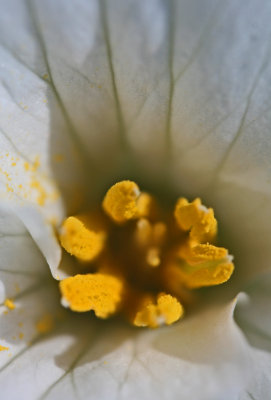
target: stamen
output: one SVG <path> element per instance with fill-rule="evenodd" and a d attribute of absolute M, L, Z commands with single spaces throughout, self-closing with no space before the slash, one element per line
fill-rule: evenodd
<path fill-rule="evenodd" d="M 155 268 L 156 266 L 157 268 L 160 264 L 161 263 L 160 252 L 159 248 L 155 247 L 151 247 L 147 252 L 146 260 L 148 265 Z"/>
<path fill-rule="evenodd" d="M 156 301 L 150 297 L 146 297 L 141 300 L 141 304 L 136 312 L 132 322 L 135 326 L 156 328 L 164 324 L 169 325 L 175 322 L 181 318 L 184 312 L 183 307 L 176 298 L 168 294 L 160 293 L 157 297 Z"/>
<path fill-rule="evenodd" d="M 178 253 L 178 257 L 185 260 L 189 264 L 193 265 L 201 263 L 205 261 L 220 260 L 226 260 L 228 256 L 228 250 L 222 247 L 217 247 L 213 245 L 209 244 L 200 244 L 195 246 L 193 242 L 189 242 L 185 245 L 180 247 Z"/>
<path fill-rule="evenodd" d="M 117 223 L 121 224 L 127 221 L 136 217 L 138 213 L 137 202 L 140 195 L 140 191 L 138 186 L 133 182 L 128 180 L 117 183 L 110 188 L 106 194 L 103 202 L 103 206 L 104 210 L 108 215 L 111 219 Z"/>
<path fill-rule="evenodd" d="M 165 241 L 167 232 L 167 227 L 165 223 L 161 222 L 157 222 L 153 227 L 153 235 L 154 243 L 157 243 L 155 244 L 160 245 Z"/>
<path fill-rule="evenodd" d="M 183 304 L 190 305 L 196 297 L 191 289 L 216 285 L 226 282 L 233 273 L 234 265 L 227 249 L 209 244 L 215 240 L 217 232 L 217 222 L 212 208 L 206 208 L 198 198 L 191 202 L 182 197 L 177 201 L 174 212 L 174 220 L 168 211 L 163 211 L 151 194 L 140 192 L 138 185 L 134 182 L 127 180 L 115 184 L 107 191 L 102 204 L 102 209 L 108 217 L 94 214 L 76 216 L 67 218 L 64 222 L 60 234 L 60 242 L 67 251 L 90 268 L 87 273 L 67 278 L 60 282 L 60 289 L 62 296 L 62 304 L 77 312 L 93 311 L 97 317 L 107 318 L 119 312 L 125 315 L 133 325 L 155 328 L 163 324 L 169 325 L 180 319 L 184 312 Z"/>
<path fill-rule="evenodd" d="M 211 286 L 218 285 L 224 283 L 229 280 L 232 274 L 234 269 L 234 265 L 230 262 L 224 259 L 225 260 L 217 260 L 204 262 L 196 266 L 192 266 L 188 264 L 184 263 L 180 263 L 180 272 L 182 280 L 186 287 L 191 289 L 200 288 L 206 286 Z"/>
<path fill-rule="evenodd" d="M 181 197 L 177 202 L 174 214 L 178 225 L 181 229 L 185 231 L 189 231 L 191 239 L 201 242 L 213 241 L 217 232 L 217 222 L 214 216 L 213 208 L 208 209 L 202 205 L 201 200 L 198 198 L 193 201 L 194 202 L 189 203 L 187 199 Z"/>
<path fill-rule="evenodd" d="M 113 221 L 119 224 L 122 224 L 132 219 L 149 216 L 153 209 L 153 199 L 149 194 L 145 193 L 141 193 L 137 184 L 131 181 L 127 180 L 116 183 L 107 192 L 104 198 L 102 206 L 104 210 Z"/>
<path fill-rule="evenodd" d="M 141 218 L 137 221 L 135 233 L 135 237 L 136 241 L 139 246 L 143 247 L 148 245 L 151 239 L 152 233 L 152 228 L 150 222 L 145 218 Z"/>
<path fill-rule="evenodd" d="M 104 247 L 106 236 L 106 232 L 99 227 L 95 229 L 96 221 L 91 220 L 86 216 L 79 216 L 75 217 L 70 217 L 65 220 L 62 226 L 60 236 L 60 240 L 61 244 L 65 249 L 68 252 L 72 255 L 76 256 L 79 260 L 84 261 L 91 261 L 97 257 L 100 254 Z"/>
<path fill-rule="evenodd" d="M 167 268 L 164 273 L 168 276 L 167 281 L 174 281 L 190 289 L 200 288 L 206 286 L 212 286 L 224 283 L 229 280 L 234 270 L 234 266 L 232 262 L 232 257 L 225 248 L 221 248 L 206 244 L 204 245 L 197 245 L 193 247 L 185 246 L 178 251 L 176 257 L 176 261 L 170 264 Z"/>
<path fill-rule="evenodd" d="M 147 193 L 143 192 L 141 192 L 140 195 L 137 200 L 137 204 L 138 216 L 143 217 L 154 217 L 156 213 L 157 209 L 155 201 L 152 196 Z"/>
<path fill-rule="evenodd" d="M 77 275 L 73 277 L 66 278 L 60 282 L 60 289 L 63 297 L 71 310 L 79 312 L 84 312 L 92 310 L 94 311 L 97 317 L 106 318 L 116 312 L 120 306 L 123 298 L 123 294 L 124 286 L 122 280 L 114 276 L 97 273 L 95 274 Z"/>

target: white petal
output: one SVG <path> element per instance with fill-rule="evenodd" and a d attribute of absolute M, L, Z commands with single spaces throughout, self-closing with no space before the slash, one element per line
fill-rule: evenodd
<path fill-rule="evenodd" d="M 242 400 L 250 400 L 248 399 L 262 400 L 269 399 L 271 391 L 271 377 L 270 373 L 271 367 L 271 296 L 270 291 L 271 277 L 269 273 L 247 287 L 245 292 L 246 297 L 238 302 L 236 314 L 237 321 L 245 333 L 252 346 L 250 353 L 251 379 L 241 399 Z"/>
<path fill-rule="evenodd" d="M 6 39 L 2 44 L 3 74 L 2 96 L 5 100 L 3 112 L 3 129 L 9 140 L 6 144 L 10 152 L 13 143 L 21 153 L 30 152 L 32 162 L 37 154 L 41 154 L 41 165 L 46 174 L 52 168 L 70 212 L 78 207 L 79 196 L 83 197 L 88 190 L 91 197 L 99 196 L 108 183 L 121 177 L 144 176 L 143 183 L 160 184 L 161 176 L 165 176 L 171 189 L 192 196 L 201 195 L 215 207 L 222 223 L 222 228 L 231 238 L 232 252 L 242 246 L 239 258 L 240 269 L 255 272 L 255 259 L 259 270 L 267 269 L 265 259 L 271 254 L 267 241 L 256 242 L 255 236 L 267 238 L 270 234 L 268 203 L 270 194 L 268 182 L 270 178 L 270 142 L 269 137 L 270 115 L 270 76 L 269 47 L 271 31 L 269 24 L 271 13 L 270 3 L 251 0 L 241 5 L 234 1 L 216 4 L 213 0 L 164 2 L 158 0 L 144 1 L 76 1 L 69 4 L 63 0 L 42 2 L 30 1 L 25 3 L 11 0 L 2 13 L 1 37 Z M 22 35 L 8 28 L 15 17 Z M 248 215 L 259 208 L 252 224 L 247 222 Z M 165 159 L 168 150 L 171 154 L 170 161 Z M 27 99 L 28 110 L 23 108 Z M 39 141 L 34 140 L 39 131 Z M 25 128 L 29 133 L 25 139 Z"/>
<path fill-rule="evenodd" d="M 64 395 L 68 400 L 78 397 L 93 399 L 99 398 L 150 399 L 179 398 L 181 392 L 184 399 L 196 398 L 210 400 L 235 398 L 246 382 L 247 374 L 246 344 L 232 320 L 232 311 L 234 304 L 209 307 L 171 328 L 154 331 L 137 330 L 126 325 L 110 322 L 97 322 L 88 314 L 82 315 L 68 312 L 61 318 L 58 292 L 55 281 L 50 277 L 45 261 L 35 246 L 33 241 L 17 218 L 9 216 L 9 225 L 6 219 L 2 221 L 7 230 L 2 250 L 3 258 L 3 270 L 0 278 L 5 284 L 5 291 L 2 295 L 1 302 L 6 298 L 13 298 L 16 308 L 10 311 L 2 304 L 0 308 L 0 344 L 10 349 L 1 351 L 0 379 L 1 395 L 5 398 L 34 400 L 41 396 L 54 399 Z M 37 330 L 36 323 L 49 313 L 56 320 L 55 328 L 45 336 Z"/>
<path fill-rule="evenodd" d="M 1 393 L 5 398 L 14 399 L 20 398 L 32 400 L 41 396 L 46 399 L 55 399 L 64 396 L 67 400 L 76 398 L 101 399 L 174 399 L 187 399 L 195 398 L 199 400 L 236 399 L 247 381 L 247 345 L 232 320 L 232 305 L 224 305 L 209 308 L 173 327 L 154 331 L 137 331 L 122 324 L 110 322 L 95 322 L 89 315 L 69 314 L 69 318 L 46 337 L 37 336 L 33 327 L 33 322 L 46 308 L 50 310 L 51 304 L 49 297 L 55 300 L 50 290 L 44 290 L 38 293 L 22 296 L 17 314 L 15 309 L 6 316 L 6 328 L 1 330 L 1 337 L 5 336 L 8 340 L 3 344 L 11 346 L 12 357 L 7 357 L 3 364 L 0 375 Z M 24 324 L 27 341 L 10 338 L 18 332 L 17 324 L 19 315 L 24 315 Z M 30 338 L 34 338 L 33 344 L 28 344 Z M 13 383 L 16 376 L 16 385 Z"/>
<path fill-rule="evenodd" d="M 271 351 L 271 294 L 270 292 L 271 278 L 270 273 L 264 275 L 245 289 L 246 297 L 245 301 L 241 301 L 237 308 L 237 320 L 250 340 L 251 344 L 264 350 Z"/>
<path fill-rule="evenodd" d="M 50 115 L 47 102 L 47 83 L 42 77 L 43 65 L 37 65 L 35 59 L 39 51 L 35 43 L 27 14 L 23 3 L 12 1 L 1 9 L 1 31 L 0 56 L 1 60 L 0 77 L 1 81 L 0 86 L 0 189 L 1 213 L 12 213 L 17 215 L 25 225 L 38 244 L 40 249 L 45 255 L 54 275 L 60 259 L 60 250 L 51 226 L 53 220 L 57 224 L 63 215 L 59 192 L 52 177 L 50 146 Z M 18 28 L 16 37 L 10 28 L 14 23 Z"/>
<path fill-rule="evenodd" d="M 270 24 L 270 4 L 253 0 L 241 4 L 234 2 L 218 3 L 217 7 L 210 1 L 191 1 L 179 2 L 171 9 L 168 2 L 84 2 L 34 2 L 27 6 L 22 2 L 11 0 L 2 12 L 1 35 L 2 84 L 1 89 L 1 147 L 4 151 L 1 167 L 4 173 L 2 180 L 3 195 L 20 215 L 15 199 L 21 198 L 19 183 L 29 191 L 23 220 L 41 247 L 45 241 L 37 239 L 42 229 L 34 231 L 36 220 L 34 203 L 37 198 L 37 191 L 30 187 L 32 178 L 26 173 L 23 159 L 29 156 L 31 163 L 39 154 L 41 165 L 40 170 L 46 177 L 37 178 L 52 194 L 55 188 L 51 180 L 53 172 L 66 196 L 67 205 L 71 210 L 75 189 L 80 193 L 83 180 L 76 166 L 83 160 L 82 165 L 89 176 L 89 187 L 94 191 L 96 178 L 103 186 L 107 180 L 116 179 L 118 171 L 118 160 L 123 161 L 122 150 L 127 138 L 136 155 L 134 174 L 144 171 L 144 179 L 161 182 L 161 170 L 166 172 L 169 183 L 171 170 L 174 181 L 172 185 L 190 195 L 204 194 L 205 198 L 215 205 L 227 234 L 235 243 L 238 264 L 244 270 L 267 269 L 270 256 L 268 240 L 270 236 L 269 211 L 270 191 L 267 185 L 270 178 L 270 143 L 268 139 L 270 120 L 269 106 L 270 74 L 269 60 Z M 84 364 L 76 367 L 81 390 L 87 390 L 89 372 L 92 371 L 89 392 L 106 396 L 117 391 L 119 385 L 124 397 L 140 391 L 145 398 L 155 386 L 142 363 L 150 370 L 155 359 L 154 377 L 159 378 L 161 396 L 167 396 L 167 381 L 176 394 L 190 382 L 199 390 L 194 380 L 189 381 L 188 373 L 206 379 L 200 387 L 203 398 L 213 396 L 217 388 L 212 379 L 216 371 L 228 385 L 228 374 L 223 367 L 213 368 L 205 359 L 202 364 L 184 359 L 185 353 L 163 353 L 165 338 L 155 340 L 157 348 L 149 347 L 148 340 L 139 337 L 134 358 L 134 340 L 127 340 L 106 352 L 113 361 L 107 368 L 98 360 L 107 361 L 102 355 L 109 338 L 101 338 L 100 351 L 95 347 Z M 54 378 L 61 378 L 61 368 L 52 362 L 52 351 L 60 344 L 48 341 L 48 363 L 39 360 L 44 341 L 30 349 L 34 360 L 24 359 L 29 368 L 39 362 L 39 385 L 26 387 L 27 399 L 42 394 L 34 391 L 54 383 Z M 50 389 L 48 396 L 53 396 L 58 389 L 65 390 L 70 375 L 64 373 L 63 378 Z M 23 371 L 18 358 L 4 370 L 8 376 L 10 371 Z M 179 328 L 186 339 L 190 339 L 189 323 L 196 327 L 191 320 Z M 161 158 L 164 154 L 165 143 L 171 152 L 170 165 Z M 48 204 L 41 213 L 50 217 L 55 206 Z M 49 164 L 60 155 L 64 157 L 64 162 Z M 42 250 L 49 260 L 48 242 Z M 168 369 L 160 379 L 162 365 L 166 365 Z M 108 375 L 108 385 L 103 385 L 105 371 Z M 175 20 L 172 30 L 169 23 L 171 14 Z M 17 157 L 15 169 L 11 168 L 12 158 Z M 27 381 L 23 375 L 18 388 Z M 80 160 L 71 154 L 76 152 L 81 154 Z M 194 395 L 192 391 L 183 394 L 189 398 Z M 120 332 L 116 330 L 115 338 L 121 337 Z M 142 387 L 135 377 L 142 378 Z M 114 368 L 120 359 L 120 369 Z M 74 371 L 73 362 L 67 367 Z M 12 175 L 10 182 L 5 172 Z M 19 29 L 10 29 L 11 23 Z M 18 390 L 13 384 L 11 390 Z"/>

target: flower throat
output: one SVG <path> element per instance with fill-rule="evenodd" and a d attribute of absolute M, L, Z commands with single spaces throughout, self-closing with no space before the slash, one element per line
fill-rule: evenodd
<path fill-rule="evenodd" d="M 77 260 L 79 274 L 62 280 L 59 285 L 62 296 L 62 304 L 77 312 L 93 311 L 98 318 L 106 318 L 120 313 L 135 326 L 155 328 L 163 324 L 171 325 L 183 316 L 185 305 L 189 300 L 192 290 L 203 287 L 216 285 L 226 282 L 232 274 L 234 269 L 232 258 L 227 249 L 214 245 L 217 233 L 217 222 L 214 216 L 213 209 L 204 207 L 198 198 L 191 202 L 184 198 L 178 198 L 174 210 L 163 209 L 154 197 L 145 192 L 141 192 L 136 183 L 127 180 L 116 183 L 108 190 L 103 200 L 101 209 L 91 213 L 68 217 L 62 225 L 59 236 L 62 247 Z"/>

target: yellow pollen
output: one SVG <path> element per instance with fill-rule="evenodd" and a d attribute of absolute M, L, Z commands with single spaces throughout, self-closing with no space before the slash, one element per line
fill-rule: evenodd
<path fill-rule="evenodd" d="M 7 347 L 0 345 L 0 351 L 9 350 L 9 347 Z"/>
<path fill-rule="evenodd" d="M 73 311 L 82 312 L 93 310 L 98 318 L 106 318 L 116 312 L 121 304 L 121 301 L 123 297 L 123 282 L 116 277 L 104 274 L 96 273 L 98 274 L 75 275 L 77 276 L 66 278 L 60 282 L 60 288 L 64 303 L 68 305 Z"/>
<path fill-rule="evenodd" d="M 136 313 L 132 322 L 135 326 L 156 328 L 164 324 L 169 325 L 175 322 L 181 318 L 184 312 L 183 307 L 176 298 L 172 296 L 167 294 L 162 293 L 157 296 L 157 300 L 155 302 L 153 299 L 146 297 L 141 303 L 139 308 Z"/>
<path fill-rule="evenodd" d="M 189 250 L 185 249 L 186 250 L 181 249 L 177 254 L 175 262 L 171 263 L 165 271 L 167 276 L 166 280 L 170 282 L 176 282 L 190 289 L 201 288 L 201 287 L 219 285 L 229 280 L 234 270 L 234 264 L 231 262 L 232 258 L 226 249 L 213 246 L 208 244 L 206 245 L 200 245 L 193 247 Z"/>
<path fill-rule="evenodd" d="M 77 259 L 77 266 L 83 265 L 82 273 L 62 280 L 59 285 L 62 297 L 62 304 L 77 312 L 86 312 L 93 311 L 98 318 L 107 318 L 120 312 L 135 326 L 155 328 L 163 324 L 169 325 L 180 319 L 184 313 L 183 305 L 189 306 L 195 297 L 192 289 L 222 284 L 230 278 L 234 270 L 233 258 L 224 247 L 214 246 L 217 233 L 217 222 L 212 208 L 206 208 L 198 198 L 190 202 L 184 198 L 179 198 L 173 211 L 164 210 L 152 195 L 141 191 L 135 182 L 126 180 L 114 184 L 107 192 L 102 203 L 102 210 L 88 214 L 68 217 L 62 224 L 59 237 L 62 247 Z"/>
<path fill-rule="evenodd" d="M 15 309 L 16 306 L 15 305 L 13 301 L 11 300 L 13 299 L 8 299 L 8 298 L 4 301 L 4 305 L 11 310 Z"/>
<path fill-rule="evenodd" d="M 37 201 L 38 205 L 43 206 L 45 203 L 47 196 L 45 189 L 43 187 L 39 181 L 33 178 L 30 185 L 31 188 L 36 190 L 38 195 L 37 196 Z"/>
<path fill-rule="evenodd" d="M 208 209 L 202 205 L 201 200 L 197 198 L 193 202 L 189 203 L 187 199 L 181 197 L 177 202 L 174 214 L 178 225 L 181 229 L 185 231 L 189 231 L 191 239 L 201 242 L 214 240 L 217 232 L 217 222 L 214 216 L 213 209 L 210 208 Z"/>
<path fill-rule="evenodd" d="M 186 245 L 181 247 L 178 252 L 178 257 L 183 259 L 191 265 L 195 265 L 201 263 L 205 261 L 223 260 L 227 259 L 228 255 L 228 250 L 224 248 L 215 246 L 210 244 L 194 244 L 194 242 L 188 242 Z"/>
<path fill-rule="evenodd" d="M 202 287 L 207 286 L 211 286 L 218 285 L 224 283 L 229 280 L 233 272 L 234 268 L 233 263 L 229 262 L 214 261 L 212 262 L 207 262 L 202 264 L 196 268 L 191 267 L 187 265 L 183 265 L 183 270 L 180 270 L 183 275 L 183 281 L 186 287 L 193 289 Z"/>
<path fill-rule="evenodd" d="M 66 251 L 72 255 L 76 256 L 79 260 L 84 261 L 91 261 L 97 257 L 101 252 L 103 250 L 106 237 L 105 231 L 104 231 L 99 227 L 97 230 L 96 222 L 83 216 L 78 216 L 76 217 L 70 217 L 65 220 L 62 226 L 60 236 L 59 235 L 61 244 Z"/>
<path fill-rule="evenodd" d="M 127 180 L 116 183 L 107 192 L 104 198 L 103 203 L 103 208 L 107 215 L 115 222 L 119 224 L 122 224 L 132 219 L 143 217 L 147 216 L 150 212 L 153 202 L 151 196 L 145 193 L 141 193 L 137 184 L 131 181 Z"/>
<path fill-rule="evenodd" d="M 45 314 L 36 324 L 36 330 L 41 334 L 49 333 L 53 329 L 54 323 L 53 317 L 49 314 Z"/>

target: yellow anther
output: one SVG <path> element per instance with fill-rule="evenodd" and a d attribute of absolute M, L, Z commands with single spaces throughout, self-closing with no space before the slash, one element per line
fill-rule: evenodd
<path fill-rule="evenodd" d="M 193 245 L 193 241 L 191 246 L 190 241 L 186 245 L 181 247 L 178 252 L 178 257 L 183 259 L 189 264 L 193 265 L 201 263 L 205 261 L 226 260 L 228 256 L 228 250 L 222 247 L 217 247 L 213 245 L 209 244 L 205 244 Z"/>
<path fill-rule="evenodd" d="M 167 228 L 164 222 L 158 222 L 154 224 L 152 224 L 145 218 L 140 218 L 137 222 L 135 234 L 135 238 L 137 243 L 141 246 L 148 246 L 152 245 L 157 246 L 161 245 L 165 241 Z"/>
<path fill-rule="evenodd" d="M 9 349 L 9 347 L 7 347 L 0 345 L 0 351 L 10 350 Z"/>
<path fill-rule="evenodd" d="M 63 224 L 61 229 L 60 238 L 61 245 L 65 248 L 66 251 L 75 256 L 82 261 L 91 261 L 99 255 L 103 249 L 106 237 L 105 231 L 101 230 L 101 228 L 96 229 L 96 225 L 94 222 L 94 229 L 92 228 L 91 223 L 86 217 L 81 216 L 73 217 L 73 216 L 66 219 Z"/>
<path fill-rule="evenodd" d="M 103 215 L 73 216 L 64 221 L 61 231 L 60 240 L 63 247 L 80 261 L 95 262 L 86 265 L 94 272 L 66 278 L 59 283 L 62 296 L 62 304 L 77 312 L 94 311 L 97 317 L 106 318 L 119 312 L 124 313 L 134 326 L 138 326 L 155 328 L 163 324 L 169 325 L 181 318 L 184 312 L 182 304 L 188 304 L 196 297 L 192 289 L 221 284 L 229 279 L 234 269 L 232 258 L 228 253 L 227 249 L 210 244 L 215 238 L 217 231 L 217 222 L 214 216 L 213 209 L 204 207 L 199 198 L 191 202 L 182 197 L 178 200 L 174 211 L 175 221 L 168 211 L 163 212 L 150 194 L 142 192 L 134 181 L 125 180 L 117 183 L 108 190 L 102 202 Z M 94 223 L 96 217 L 99 223 Z"/>
<path fill-rule="evenodd" d="M 205 261 L 192 265 L 191 265 L 184 261 L 179 261 L 178 265 L 173 266 L 169 267 L 169 269 L 171 276 L 175 275 L 175 280 L 177 280 L 186 287 L 192 289 L 208 286 L 212 286 L 217 285 L 224 283 L 229 280 L 234 270 L 234 266 L 231 260 L 231 256 L 224 257 L 226 258 Z"/>
<path fill-rule="evenodd" d="M 159 266 L 161 262 L 160 253 L 160 252 L 159 248 L 155 247 L 151 247 L 147 252 L 146 260 L 148 265 L 154 268 Z"/>
<path fill-rule="evenodd" d="M 167 231 L 167 227 L 165 223 L 161 222 L 157 222 L 153 227 L 153 236 L 154 242 L 158 245 L 163 243 L 166 237 Z"/>
<path fill-rule="evenodd" d="M 15 309 L 16 306 L 15 306 L 14 302 L 10 299 L 7 298 L 6 300 L 5 298 L 4 305 L 11 310 Z"/>
<path fill-rule="evenodd" d="M 162 293 L 157 296 L 156 302 L 148 296 L 142 300 L 140 306 L 135 315 L 132 322 L 135 326 L 156 328 L 164 324 L 169 325 L 175 322 L 181 318 L 184 312 L 183 307 L 176 298 L 172 296 L 167 294 Z"/>
<path fill-rule="evenodd" d="M 153 216 L 155 213 L 156 209 L 156 205 L 154 200 L 152 196 L 147 193 L 143 192 L 142 192 L 138 198 L 137 201 L 137 215 L 141 217 L 146 217 Z"/>
<path fill-rule="evenodd" d="M 119 224 L 122 224 L 130 220 L 142 217 L 146 217 L 154 213 L 155 209 L 155 203 L 152 197 L 148 194 L 143 192 L 141 193 L 137 184 L 132 181 L 126 180 L 117 183 L 110 188 L 107 192 L 104 198 L 103 203 L 103 209 L 113 221 Z"/>
<path fill-rule="evenodd" d="M 136 226 L 135 237 L 137 244 L 141 246 L 147 246 L 149 243 L 151 239 L 152 235 L 152 227 L 149 221 L 145 218 L 140 218 L 137 222 Z"/>
<path fill-rule="evenodd" d="M 180 228 L 185 231 L 190 231 L 190 238 L 199 242 L 206 242 L 211 241 L 215 238 L 217 231 L 217 222 L 214 216 L 214 213 L 212 208 L 207 209 L 206 207 L 202 205 L 201 200 L 197 198 L 193 202 L 189 203 L 185 198 L 180 198 L 177 202 L 174 214 L 177 222 Z"/>
<path fill-rule="evenodd" d="M 95 274 L 77 275 L 73 277 L 66 278 L 60 282 L 60 288 L 63 299 L 63 303 L 69 306 L 71 310 L 79 312 L 84 312 L 92 310 L 94 311 L 97 317 L 105 318 L 117 312 L 123 296 L 123 282 L 118 277 L 97 273 Z"/>
<path fill-rule="evenodd" d="M 193 267 L 188 268 L 186 265 L 184 271 L 182 269 L 182 275 L 185 286 L 191 289 L 199 288 L 201 287 L 218 285 L 224 283 L 229 280 L 234 270 L 234 265 L 230 262 L 221 263 L 217 261 L 202 263 L 201 267 L 194 270 L 193 271 Z"/>
<path fill-rule="evenodd" d="M 110 188 L 107 192 L 104 198 L 103 203 L 103 207 L 105 212 L 117 223 L 123 223 L 129 220 L 137 217 L 138 213 L 137 201 L 138 201 L 140 195 L 140 191 L 138 186 L 134 182 L 126 180 L 117 183 Z"/>

